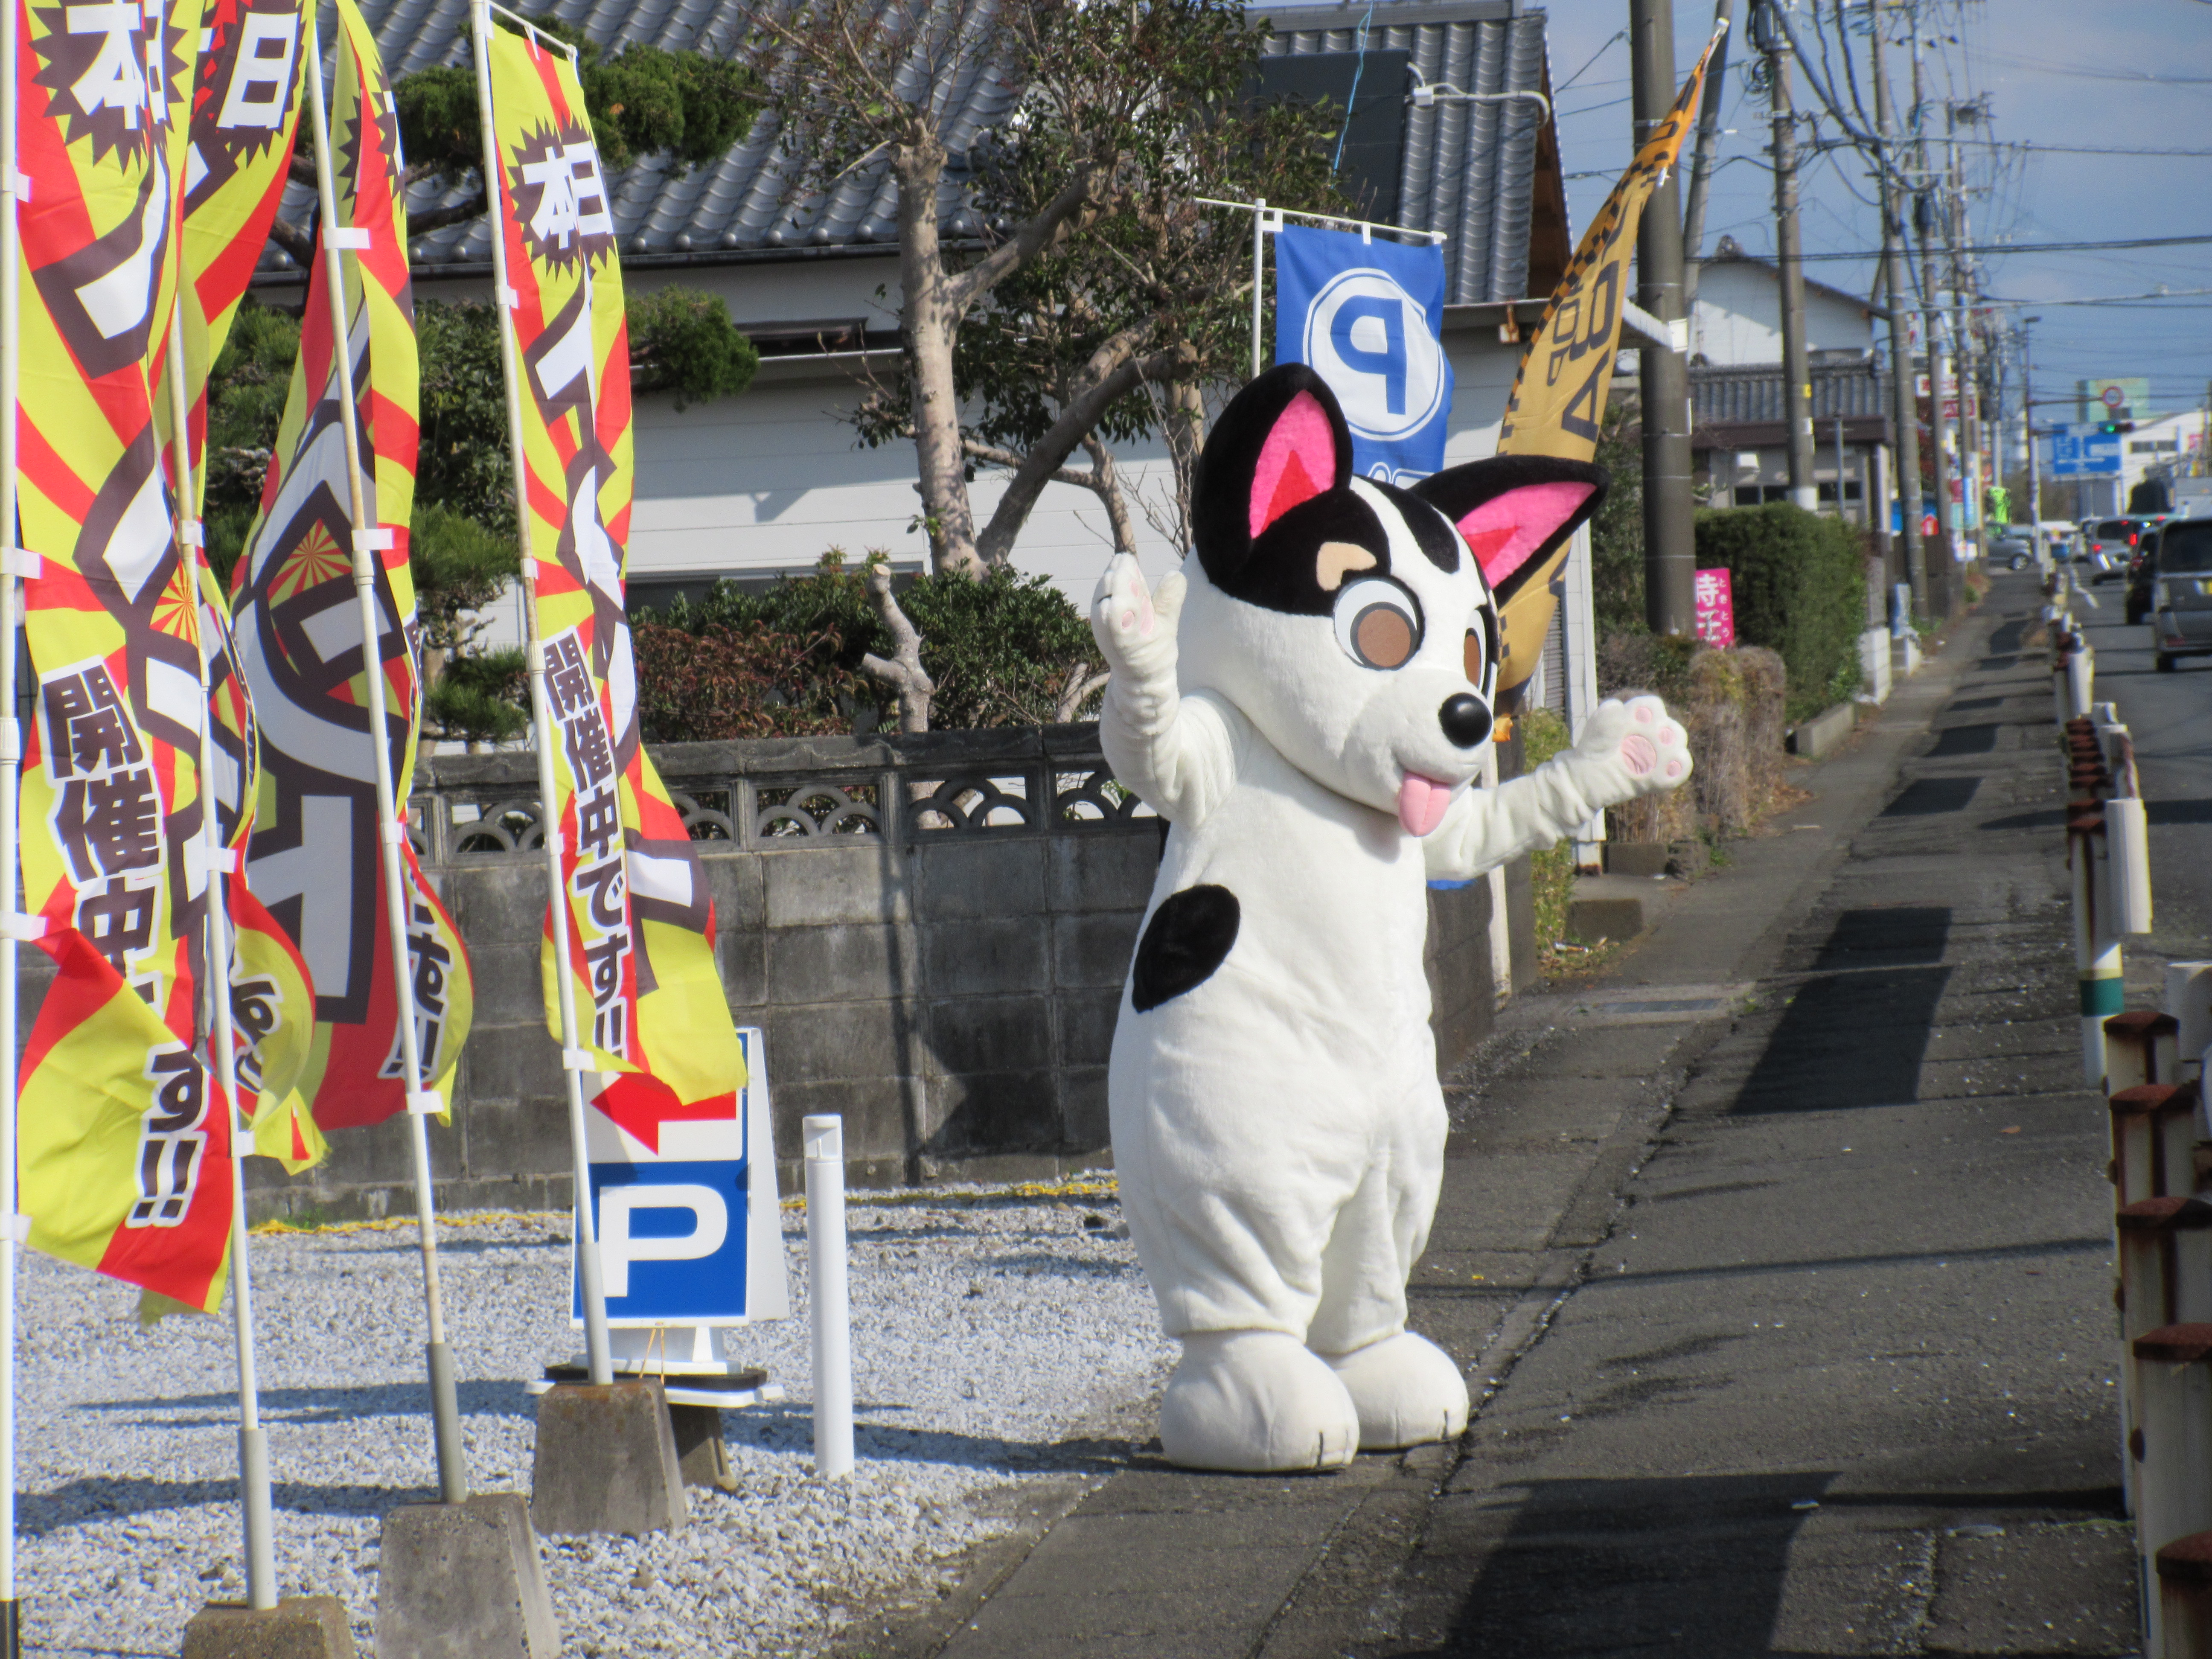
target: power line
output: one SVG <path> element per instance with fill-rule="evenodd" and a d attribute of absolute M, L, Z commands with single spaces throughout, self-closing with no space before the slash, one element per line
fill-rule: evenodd
<path fill-rule="evenodd" d="M 2212 244 L 2212 234 L 2159 238 L 2145 238 L 2063 242 L 1964 245 L 1956 250 L 1960 256 L 2000 256 L 2028 253 L 2081 252 Z M 1799 256 L 1802 262 L 1863 260 L 1881 258 L 1881 249 L 1852 252 L 1805 253 Z"/>

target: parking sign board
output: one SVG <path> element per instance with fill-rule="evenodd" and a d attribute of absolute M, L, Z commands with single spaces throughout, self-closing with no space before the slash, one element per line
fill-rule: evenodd
<path fill-rule="evenodd" d="M 726 1117 L 623 1123 L 596 1108 L 589 1112 L 586 1134 L 595 1233 L 599 1246 L 609 1327 L 619 1329 L 679 1326 L 714 1328 L 787 1316 L 789 1308 L 775 1182 L 772 1124 L 763 1033 L 757 1028 L 738 1029 L 749 1079 Z M 572 1268 L 572 1323 L 582 1323 L 581 1293 Z"/>
<path fill-rule="evenodd" d="M 1440 339 L 1445 277 L 1442 252 L 1434 245 L 1407 246 L 1332 231 L 1290 228 L 1276 235 L 1278 292 L 1277 362 L 1303 362 L 1315 369 L 1338 397 L 1352 437 L 1354 470 L 1364 477 L 1407 486 L 1440 468 L 1449 422 L 1454 374 Z"/>

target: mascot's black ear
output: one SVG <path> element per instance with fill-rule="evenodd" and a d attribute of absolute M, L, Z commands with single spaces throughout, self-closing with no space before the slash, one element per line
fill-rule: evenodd
<path fill-rule="evenodd" d="M 1494 593 L 1502 604 L 1600 506 L 1610 480 L 1601 466 L 1562 458 L 1531 455 L 1504 455 L 1467 464 L 1432 475 L 1413 486 L 1413 494 L 1439 508 L 1458 526 Z"/>
<path fill-rule="evenodd" d="M 1194 485 L 1194 540 L 1204 568 L 1217 586 L 1233 592 L 1256 541 L 1269 526 L 1308 500 L 1347 486 L 1352 474 L 1352 440 L 1339 403 L 1324 381 L 1307 365 L 1280 364 L 1247 385 L 1229 404 L 1209 434 L 1198 462 Z"/>

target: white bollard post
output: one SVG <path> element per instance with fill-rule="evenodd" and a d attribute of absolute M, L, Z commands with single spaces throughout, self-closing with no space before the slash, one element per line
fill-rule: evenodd
<path fill-rule="evenodd" d="M 2176 1044 L 2179 1061 L 2174 1082 L 2195 1082 L 2201 1074 L 2200 1058 L 2207 1046 L 2212 1046 L 2212 962 L 2170 962 L 2166 968 L 2164 1008 L 2176 1018 L 2179 1025 Z M 2199 1130 L 2207 1127 L 2200 1114 Z"/>
<path fill-rule="evenodd" d="M 2143 801 L 2135 797 L 2120 797 L 2105 802 L 2106 866 L 2111 891 L 2107 894 L 2111 933 L 2121 936 L 2140 936 L 2151 932 L 2153 915 L 2146 817 Z"/>
<path fill-rule="evenodd" d="M 816 1474 L 833 1480 L 850 1473 L 854 1463 L 853 1405 L 842 1116 L 811 1115 L 802 1120 L 808 1233 L 814 1403 L 813 1414 Z"/>
<path fill-rule="evenodd" d="M 2069 718 L 2085 716 L 2091 709 L 2094 695 L 2094 650 L 2084 643 L 2069 653 L 2067 666 L 2067 684 L 2069 706 L 2067 712 Z"/>

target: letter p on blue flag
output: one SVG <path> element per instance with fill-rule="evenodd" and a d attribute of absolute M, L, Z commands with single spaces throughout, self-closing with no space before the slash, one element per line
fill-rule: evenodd
<path fill-rule="evenodd" d="M 1442 468 L 1454 379 L 1440 339 L 1446 275 L 1441 246 L 1411 246 L 1332 231 L 1285 228 L 1276 235 L 1277 362 L 1303 362 L 1318 373 L 1337 395 L 1352 434 L 1354 471 L 1370 478 L 1406 485 Z"/>

